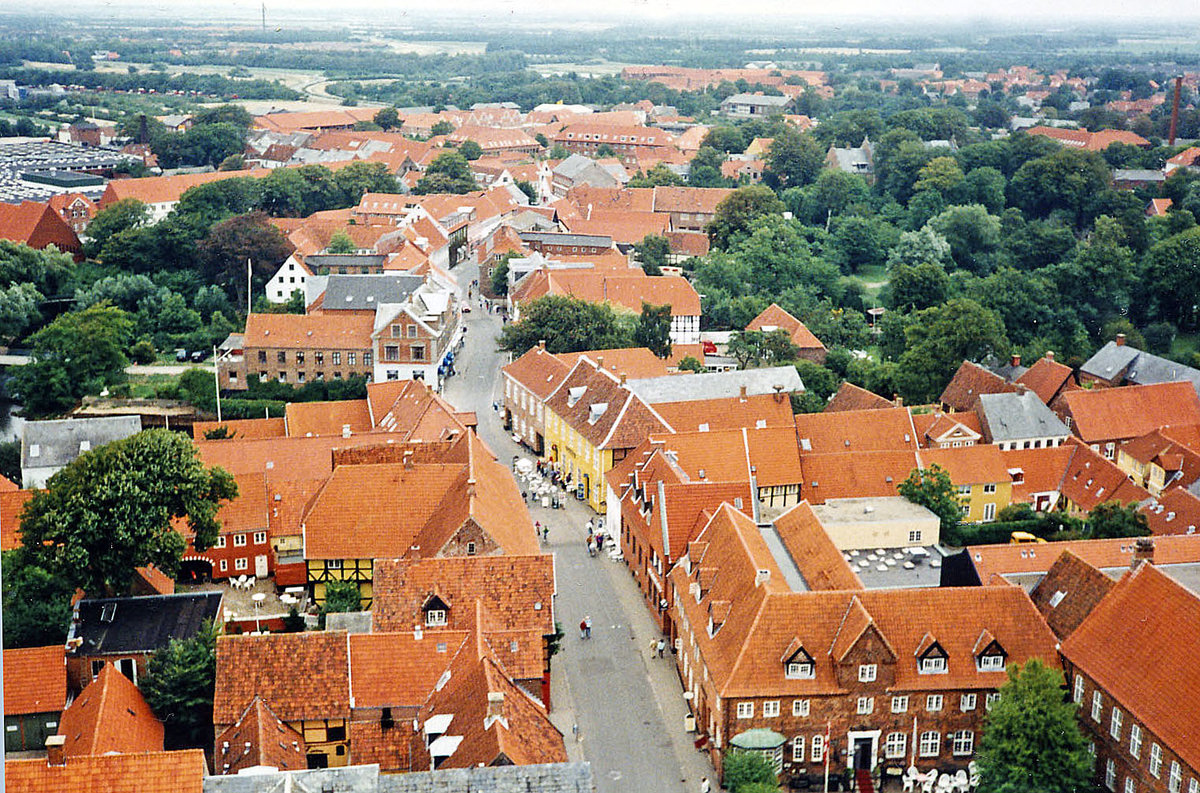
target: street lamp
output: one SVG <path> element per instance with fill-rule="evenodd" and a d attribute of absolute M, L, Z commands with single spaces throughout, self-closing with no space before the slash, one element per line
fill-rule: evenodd
<path fill-rule="evenodd" d="M 262 603 L 266 597 L 266 593 L 259 592 L 252 595 L 252 601 L 254 602 L 256 625 L 256 633 L 260 633 L 261 631 L 259 610 Z"/>

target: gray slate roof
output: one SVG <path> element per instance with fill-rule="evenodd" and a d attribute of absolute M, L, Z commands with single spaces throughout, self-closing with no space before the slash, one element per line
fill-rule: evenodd
<path fill-rule="evenodd" d="M 603 235 L 594 235 L 551 232 L 520 232 L 519 237 L 524 242 L 539 242 L 543 244 L 600 247 L 612 247 L 612 237 Z"/>
<path fill-rule="evenodd" d="M 1119 345 L 1111 341 L 1081 366 L 1081 372 L 1101 379 L 1120 382 L 1120 376 L 1124 371 L 1124 378 L 1134 384 L 1143 385 L 1167 382 L 1191 381 L 1200 394 L 1200 370 L 1185 365 L 1132 347 L 1127 344 Z"/>
<path fill-rule="evenodd" d="M 322 310 L 374 310 L 379 303 L 400 304 L 406 302 L 412 293 L 425 282 L 422 276 L 407 274 L 330 274 L 326 286 Z"/>
<path fill-rule="evenodd" d="M 136 653 L 156 650 L 165 646 L 171 638 L 186 639 L 196 635 L 205 621 L 218 621 L 222 598 L 221 591 L 133 597 L 81 600 L 77 605 L 68 640 L 81 638 L 82 642 L 74 654 L 89 656 L 117 653 Z"/>
<path fill-rule="evenodd" d="M 81 444 L 87 443 L 92 451 L 105 444 L 131 436 L 141 431 L 141 419 L 138 415 L 25 422 L 22 433 L 22 468 L 64 467 L 81 454 Z"/>
<path fill-rule="evenodd" d="M 1065 437 L 1070 435 L 1069 429 L 1032 391 L 1021 394 L 1008 393 L 980 394 L 979 399 L 983 427 L 991 442 L 999 442 L 1048 437 Z"/>
<path fill-rule="evenodd" d="M 346 793 L 594 793 L 595 785 L 590 763 L 571 763 L 455 769 L 397 774 L 380 774 L 378 765 L 369 765 L 245 775 L 209 776 L 204 779 L 204 793 L 322 793 L 329 791 Z"/>
<path fill-rule="evenodd" d="M 750 93 L 740 93 L 727 97 L 721 104 L 740 104 L 757 105 L 775 107 L 785 107 L 789 105 L 791 100 L 788 96 L 761 95 Z"/>
<path fill-rule="evenodd" d="M 795 368 L 791 366 L 781 366 L 724 372 L 712 372 L 687 375 L 671 375 L 627 381 L 628 385 L 637 396 L 649 404 L 665 402 L 686 401 L 738 397 L 744 384 L 748 395 L 773 394 L 777 392 L 776 386 L 781 386 L 782 393 L 803 392 L 804 386 Z"/>

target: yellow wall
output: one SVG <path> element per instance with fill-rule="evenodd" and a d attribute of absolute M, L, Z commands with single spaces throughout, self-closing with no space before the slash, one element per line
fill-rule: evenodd
<path fill-rule="evenodd" d="M 1122 451 L 1119 451 L 1116 462 L 1121 470 L 1129 475 L 1134 482 L 1145 487 L 1155 496 L 1160 494 L 1166 482 L 1166 473 L 1163 468 L 1153 463 L 1142 464 Z"/>
<path fill-rule="evenodd" d="M 995 520 L 999 511 L 1011 503 L 1012 495 L 1011 481 L 995 482 L 995 492 L 990 493 L 985 492 L 986 484 L 980 483 L 972 483 L 968 494 L 959 494 L 960 503 L 968 506 L 968 510 L 961 518 L 963 522 L 976 523 Z M 991 518 L 985 518 L 986 504 L 993 504 L 993 512 Z M 956 487 L 960 486 L 955 482 Z"/>
<path fill-rule="evenodd" d="M 349 764 L 349 756 L 348 725 L 346 720 L 337 719 L 329 720 L 312 720 L 288 723 L 288 725 L 304 736 L 307 754 L 324 754 L 328 759 L 328 767 L 342 767 Z M 331 729 L 335 730 L 340 729 L 343 737 L 340 739 L 330 740 L 328 734 Z"/>
<path fill-rule="evenodd" d="M 572 486 L 576 487 L 586 475 L 589 486 L 588 505 L 602 515 L 606 509 L 605 499 L 606 485 L 603 476 L 612 466 L 612 450 L 596 450 L 588 440 L 570 427 L 551 411 L 546 410 L 545 443 L 546 454 L 561 463 L 561 473 L 572 475 Z"/>
<path fill-rule="evenodd" d="M 373 571 L 373 559 L 350 559 L 340 560 L 341 564 L 340 568 L 330 566 L 327 560 L 319 560 L 309 559 L 307 563 L 308 582 L 312 586 L 314 601 L 320 605 L 325 603 L 325 582 L 331 580 L 353 580 L 358 582 L 364 610 L 371 606 Z"/>

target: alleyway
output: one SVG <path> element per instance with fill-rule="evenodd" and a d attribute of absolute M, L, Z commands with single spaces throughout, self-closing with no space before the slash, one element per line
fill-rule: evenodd
<path fill-rule="evenodd" d="M 570 758 L 591 761 L 600 793 L 660 793 L 667 791 L 696 792 L 703 777 L 715 778 L 707 757 L 693 748 L 692 735 L 682 728 L 687 709 L 671 655 L 661 660 L 652 658 L 647 647 L 658 636 L 624 563 L 610 561 L 606 555 L 587 556 L 585 522 L 596 515 L 572 499 L 563 510 L 531 506 L 532 518 L 550 526 L 548 550 L 555 554 L 558 591 L 554 612 L 566 635 L 559 653 L 552 661 L 552 720 L 564 734 Z M 443 395 L 459 409 L 477 412 L 480 436 L 506 464 L 515 456 L 531 457 L 506 434 L 492 402 L 500 400 L 500 367 L 506 358 L 494 348 L 500 329 L 500 318 L 481 312 L 476 302 L 473 312 L 463 315 L 468 329 L 465 344 L 456 361 L 457 374 L 446 383 Z M 577 625 L 586 614 L 592 617 L 593 629 L 590 641 L 581 641 Z M 463 285 L 473 279 L 475 267 L 467 263 L 455 271 Z M 578 725 L 578 741 L 573 735 L 573 725 Z"/>

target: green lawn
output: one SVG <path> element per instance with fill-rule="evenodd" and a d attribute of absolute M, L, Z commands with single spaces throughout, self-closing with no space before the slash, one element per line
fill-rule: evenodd
<path fill-rule="evenodd" d="M 865 294 L 869 300 L 873 301 L 877 299 L 880 291 L 887 281 L 887 271 L 885 265 L 862 267 L 852 278 L 862 284 Z"/>
<path fill-rule="evenodd" d="M 1192 334 L 1178 333 L 1172 345 L 1170 356 L 1172 359 L 1190 363 L 1192 357 L 1200 351 L 1200 333 L 1190 333 Z"/>

